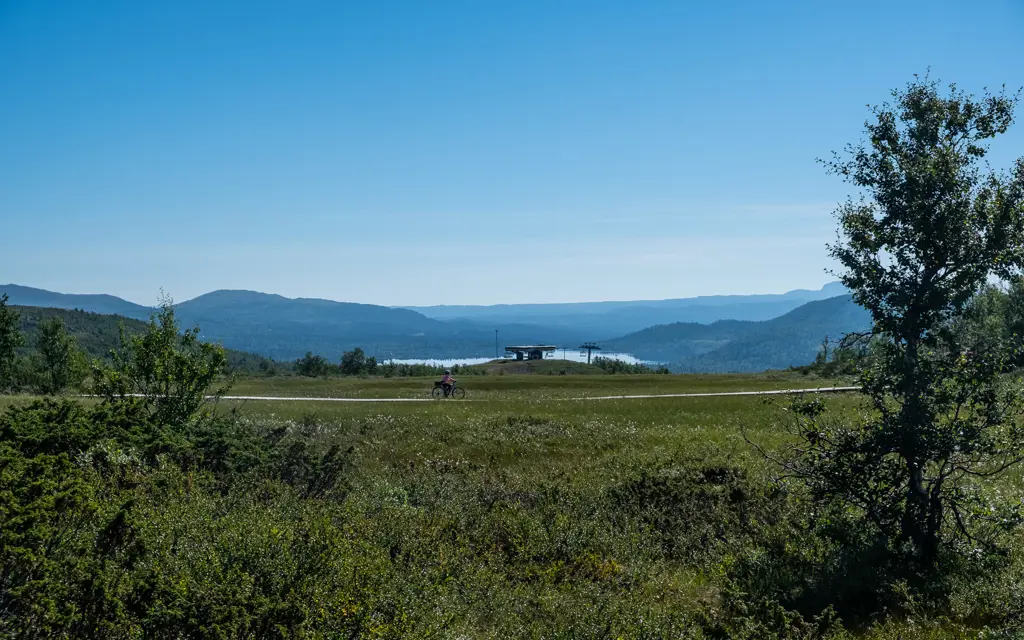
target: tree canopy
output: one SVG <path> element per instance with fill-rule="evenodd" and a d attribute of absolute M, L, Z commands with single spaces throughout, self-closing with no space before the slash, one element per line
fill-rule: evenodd
<path fill-rule="evenodd" d="M 1020 391 L 1015 377 L 1003 375 L 1015 357 L 1015 345 L 1005 340 L 982 339 L 986 332 L 958 330 L 990 280 L 1013 280 L 1024 268 L 1024 158 L 1005 171 L 992 170 L 985 162 L 989 142 L 1009 130 L 1019 96 L 1002 92 L 974 97 L 926 78 L 918 78 L 893 94 L 893 103 L 875 107 L 866 127 L 866 138 L 824 164 L 859 191 L 837 210 L 839 238 L 829 249 L 843 269 L 836 274 L 871 315 L 872 359 L 861 375 L 861 385 L 870 405 L 861 422 L 850 425 L 827 420 L 819 403 L 797 403 L 799 444 L 785 467 L 806 482 L 814 498 L 831 508 L 836 519 L 857 514 L 868 527 L 870 544 L 889 548 L 896 573 L 921 577 L 971 557 L 998 554 L 1006 533 L 1020 522 L 1019 505 L 986 492 L 985 480 L 1024 460 L 1024 435 L 1018 425 Z"/>

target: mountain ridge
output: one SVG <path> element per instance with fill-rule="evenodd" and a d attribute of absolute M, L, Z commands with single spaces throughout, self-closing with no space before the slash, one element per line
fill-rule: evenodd
<path fill-rule="evenodd" d="M 409 307 L 429 317 L 446 321 L 506 322 L 513 321 L 551 327 L 571 328 L 587 334 L 593 339 L 605 340 L 625 335 L 653 325 L 680 322 L 707 324 L 720 320 L 740 320 L 761 321 L 780 316 L 807 302 L 848 293 L 839 282 L 831 282 L 817 290 L 797 289 L 781 294 L 727 295 L 645 301 L 593 302 L 509 305 Z"/>
<path fill-rule="evenodd" d="M 10 299 L 8 304 L 29 307 L 69 309 L 79 309 L 96 313 L 122 316 L 134 319 L 147 319 L 153 309 L 107 294 L 67 294 L 14 284 L 0 285 L 0 295 L 8 294 Z"/>
<path fill-rule="evenodd" d="M 709 324 L 679 323 L 653 326 L 605 343 L 605 347 L 630 353 L 642 359 L 667 362 L 677 370 L 696 372 L 744 372 L 785 368 L 809 363 L 813 360 L 823 339 L 828 336 L 836 340 L 845 334 L 870 328 L 870 314 L 854 302 L 848 294 L 809 302 L 779 317 L 760 322 L 738 321 L 721 321 Z"/>
<path fill-rule="evenodd" d="M 174 305 L 182 326 L 199 325 L 203 339 L 219 342 L 229 348 L 283 360 L 294 360 L 310 350 L 333 359 L 357 346 L 380 358 L 455 358 L 500 355 L 504 344 L 545 343 L 573 346 L 585 341 L 600 341 L 606 350 L 628 352 L 645 359 L 669 363 L 680 370 L 749 370 L 806 363 L 825 334 L 836 334 L 848 325 L 851 301 L 832 303 L 831 312 L 814 312 L 816 300 L 801 302 L 803 298 L 819 296 L 834 290 L 834 283 L 819 290 L 799 290 L 785 294 L 766 294 L 738 305 L 692 305 L 687 309 L 638 307 L 613 309 L 604 314 L 547 316 L 547 325 L 530 316 L 453 319 L 431 318 L 411 309 L 311 298 L 293 298 L 247 290 L 220 289 Z M 26 305 L 89 310 L 114 308 L 131 319 L 148 319 L 153 309 L 104 295 L 60 294 L 32 288 L 0 285 L 0 292 L 13 292 L 11 304 L 24 304 L 25 299 L 51 304 Z M 754 310 L 744 318 L 719 318 L 723 313 L 742 308 Z M 685 321 L 687 317 L 708 311 L 710 322 Z M 810 316 L 790 315 L 810 303 Z M 689 304 L 694 299 L 676 299 Z"/>
<path fill-rule="evenodd" d="M 609 310 L 631 306 L 651 308 L 699 306 L 714 306 L 718 304 L 765 302 L 784 299 L 810 300 L 815 299 L 823 299 L 846 293 L 845 287 L 839 281 L 833 281 L 823 285 L 820 289 L 793 289 L 783 293 L 761 294 L 719 294 L 677 298 L 553 303 L 501 303 L 490 305 L 416 305 L 405 306 L 397 305 L 393 308 L 403 308 L 418 311 L 432 317 L 426 310 L 449 316 L 458 313 L 477 311 L 498 310 L 505 311 L 514 310 L 535 311 L 545 309 L 553 311 L 604 308 Z"/>
<path fill-rule="evenodd" d="M 177 303 L 174 306 L 187 305 L 198 301 L 229 296 L 270 298 L 282 301 L 331 304 L 345 304 L 413 311 L 431 317 L 422 310 L 435 310 L 458 314 L 463 310 L 581 310 L 595 308 L 603 308 L 610 311 L 627 307 L 638 307 L 646 309 L 714 306 L 733 303 L 754 304 L 779 300 L 811 300 L 832 297 L 846 291 L 840 282 L 825 283 L 820 289 L 794 289 L 780 294 L 718 294 L 678 298 L 555 303 L 503 303 L 492 305 L 377 305 L 315 297 L 289 297 L 278 294 L 246 289 L 217 289 Z M 156 307 L 138 304 L 110 294 L 75 294 L 61 293 L 35 287 L 9 283 L 0 285 L 0 293 L 7 293 L 20 304 L 31 306 L 91 310 L 85 307 L 121 308 L 135 313 L 148 312 Z M 45 304 L 31 304 L 20 302 L 29 299 L 42 299 Z"/>

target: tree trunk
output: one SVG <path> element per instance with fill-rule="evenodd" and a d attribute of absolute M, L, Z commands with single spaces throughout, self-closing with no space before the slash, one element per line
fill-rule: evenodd
<path fill-rule="evenodd" d="M 930 492 L 925 484 L 923 463 L 920 448 L 920 430 L 931 417 L 925 412 L 921 400 L 922 386 L 927 382 L 921 379 L 919 363 L 919 339 L 907 339 L 903 365 L 903 382 L 901 390 L 903 402 L 900 419 L 900 455 L 904 459 L 907 471 L 907 495 L 901 526 L 902 538 L 911 543 L 917 556 L 925 569 L 931 567 L 935 563 L 938 546 L 938 538 L 942 515 L 942 503 L 937 491 Z"/>

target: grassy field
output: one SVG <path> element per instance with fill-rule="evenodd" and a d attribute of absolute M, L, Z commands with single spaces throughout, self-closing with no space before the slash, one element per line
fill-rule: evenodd
<path fill-rule="evenodd" d="M 743 434 L 771 449 L 784 441 L 782 425 L 789 419 L 784 396 L 709 397 L 587 401 L 576 399 L 611 394 L 701 393 L 830 386 L 837 382 L 782 373 L 727 376 L 575 376 L 519 375 L 466 377 L 467 400 L 414 403 L 348 403 L 313 401 L 222 401 L 221 410 L 237 412 L 239 426 L 261 433 L 276 431 L 346 449 L 344 500 L 264 501 L 251 504 L 249 495 L 227 496 L 232 509 L 261 514 L 267 523 L 245 533 L 261 539 L 263 527 L 302 527 L 291 520 L 323 516 L 346 542 L 343 554 L 323 569 L 333 575 L 345 571 L 351 608 L 365 617 L 357 635 L 375 637 L 518 638 L 646 638 L 715 636 L 705 620 L 734 617 L 724 586 L 737 567 L 764 553 L 764 545 L 797 532 L 786 528 L 793 507 L 770 488 L 775 469 L 751 449 Z M 432 386 L 432 379 L 324 379 L 280 378 L 239 380 L 231 394 L 287 397 L 424 398 Z M 891 620 L 851 630 L 856 637 L 883 638 L 982 637 L 977 630 L 948 621 Z M 822 395 L 839 419 L 851 416 L 861 401 L 855 394 Z M 174 509 L 194 509 L 193 503 L 173 502 L 151 516 L 173 518 Z M 949 616 L 969 618 L 977 603 L 966 601 Z M 29 398 L 0 398 L 0 406 L 26 403 Z M 1019 477 L 1007 481 L 1007 489 L 1021 492 Z M 760 637 L 769 630 L 756 628 L 744 637 Z"/>
<path fill-rule="evenodd" d="M 501 577 L 463 609 L 466 637 L 543 637 L 552 629 L 590 624 L 587 613 L 605 608 L 609 619 L 645 615 L 667 635 L 675 614 L 723 606 L 720 577 L 748 539 L 732 509 L 756 511 L 764 506 L 729 505 L 720 498 L 726 492 L 765 486 L 777 471 L 746 442 L 743 434 L 772 450 L 784 441 L 786 396 L 673 398 L 579 401 L 573 399 L 609 395 L 725 392 L 824 387 L 849 383 L 780 372 L 755 375 L 609 376 L 512 375 L 464 378 L 468 400 L 394 404 L 254 401 L 229 403 L 255 422 L 330 430 L 345 445 L 354 447 L 360 495 L 371 501 L 397 500 L 417 514 L 403 527 L 414 565 L 441 566 L 471 581 L 496 570 Z M 316 380 L 312 379 L 244 380 L 231 391 L 241 395 L 423 398 L 432 386 L 432 379 L 376 380 Z M 857 633 L 866 637 L 972 637 L 970 630 L 921 621 L 908 625 L 892 621 Z M 686 469 L 719 469 L 739 470 L 741 477 L 708 485 L 663 482 Z M 617 514 L 609 508 L 609 497 L 635 490 L 643 477 L 660 479 L 635 498 L 655 503 L 653 516 L 646 505 L 633 505 Z M 862 403 L 854 394 L 822 394 L 839 420 L 851 416 Z M 528 633 L 484 612 L 504 608 L 528 619 Z M 1006 482 L 1021 493 L 1019 474 Z M 644 637 L 634 629 L 621 637 Z"/>
<path fill-rule="evenodd" d="M 472 464 L 495 464 L 521 475 L 537 478 L 563 476 L 589 484 L 598 475 L 675 455 L 681 451 L 701 449 L 725 455 L 751 457 L 740 431 L 744 428 L 770 441 L 775 439 L 777 421 L 784 418 L 785 397 L 658 398 L 590 401 L 576 399 L 613 394 L 646 394 L 724 392 L 828 386 L 833 382 L 786 375 L 686 376 L 511 376 L 467 379 L 467 400 L 446 400 L 418 403 L 343 403 L 324 401 L 224 401 L 223 406 L 237 409 L 249 419 L 328 425 L 360 451 L 360 459 L 376 468 L 414 464 L 437 459 L 460 459 Z M 232 388 L 231 394 L 290 397 L 425 398 L 432 385 L 431 379 L 378 380 L 316 380 L 312 379 L 249 380 Z M 834 396 L 830 402 L 843 408 L 855 402 L 854 398 Z"/>
<path fill-rule="evenodd" d="M 404 466 L 434 459 L 461 459 L 474 464 L 494 464 L 534 478 L 563 475 L 584 483 L 594 480 L 589 470 L 608 471 L 664 458 L 685 450 L 701 449 L 754 460 L 740 432 L 744 429 L 770 442 L 775 440 L 778 420 L 785 418 L 786 396 L 746 397 L 661 398 L 585 401 L 589 398 L 611 395 L 705 393 L 824 387 L 843 383 L 787 373 L 751 375 L 592 375 L 578 376 L 516 375 L 466 378 L 467 399 L 413 403 L 343 403 L 327 401 L 255 400 L 221 401 L 221 410 L 236 410 L 244 420 L 265 423 L 321 425 L 357 449 L 362 462 L 379 469 L 392 465 Z M 230 388 L 229 395 L 299 398 L 428 398 L 433 378 L 377 379 L 285 377 L 241 379 Z M 857 402 L 852 396 L 830 395 L 830 402 L 841 409 Z M 28 402 L 30 397 L 0 397 L 0 406 Z"/>
<path fill-rule="evenodd" d="M 467 400 L 531 401 L 598 396 L 749 391 L 828 386 L 844 383 L 788 372 L 771 372 L 762 374 L 711 375 L 509 375 L 468 376 L 459 378 L 459 383 L 467 392 Z M 427 398 L 433 386 L 434 378 L 368 378 L 348 377 L 310 378 L 293 376 L 268 378 L 241 378 L 234 383 L 230 391 L 231 395 L 294 397 L 384 398 Z"/>

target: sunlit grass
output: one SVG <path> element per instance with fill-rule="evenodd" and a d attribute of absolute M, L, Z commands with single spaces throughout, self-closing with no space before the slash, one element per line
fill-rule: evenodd
<path fill-rule="evenodd" d="M 787 374 L 751 376 L 504 376 L 467 378 L 468 401 L 434 401 L 414 403 L 362 403 L 260 400 L 221 401 L 217 411 L 236 413 L 240 422 L 260 432 L 278 428 L 317 434 L 352 450 L 351 492 L 342 507 L 332 507 L 354 545 L 353 560 L 381 573 L 382 597 L 399 597 L 386 589 L 409 589 L 409 606 L 422 612 L 444 606 L 456 613 L 448 631 L 459 637 L 542 637 L 546 628 L 589 628 L 598 606 L 620 621 L 644 614 L 661 620 L 722 607 L 721 574 L 729 559 L 713 553 L 696 559 L 664 553 L 653 530 L 632 515 L 621 516 L 608 497 L 643 474 L 684 465 L 722 465 L 743 470 L 758 483 L 773 476 L 776 469 L 750 446 L 745 436 L 771 450 L 786 442 L 787 396 L 737 396 L 586 400 L 598 394 L 696 393 L 831 386 L 833 382 Z M 238 396 L 425 397 L 432 385 L 431 378 L 386 380 L 281 378 L 240 380 L 230 392 Z M 876 639 L 979 637 L 978 632 L 939 621 L 889 621 L 857 635 Z M 832 415 L 851 420 L 864 400 L 856 394 L 822 394 Z M 1019 474 L 1002 480 L 1007 490 L 1021 492 Z M 404 552 L 403 562 L 388 561 L 388 548 Z M 0 408 L 32 399 L 0 397 Z"/>
<path fill-rule="evenodd" d="M 773 372 L 762 374 L 707 375 L 509 375 L 469 376 L 459 378 L 459 383 L 467 392 L 467 399 L 540 400 L 592 396 L 753 391 L 808 387 L 831 386 L 837 382 L 788 372 Z M 275 377 L 271 378 L 245 378 L 235 381 L 230 390 L 231 395 L 293 397 L 362 398 L 428 398 L 435 378 L 336 378 Z"/>

